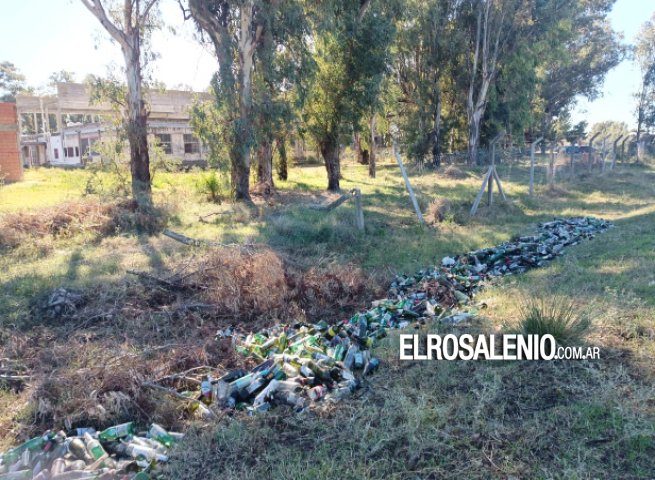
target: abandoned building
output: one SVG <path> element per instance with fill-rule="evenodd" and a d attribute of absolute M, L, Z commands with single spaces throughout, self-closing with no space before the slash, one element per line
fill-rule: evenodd
<path fill-rule="evenodd" d="M 61 166 L 82 166 L 88 161 L 99 158 L 99 153 L 92 147 L 103 138 L 116 138 L 116 129 L 110 119 L 116 114 L 109 103 L 91 103 L 89 87 L 83 84 L 71 83 L 58 83 L 56 95 L 46 96 L 18 95 L 16 100 L 20 137 L 20 152 L 23 166 L 28 167 L 44 165 Z M 188 111 L 195 99 L 208 99 L 207 93 L 167 90 L 149 92 L 147 99 L 149 110 L 148 128 L 151 140 L 159 144 L 165 155 L 185 165 L 206 165 L 206 148 L 194 135 Z"/>
<path fill-rule="evenodd" d="M 17 113 L 15 104 L 11 103 L 0 103 L 0 183 L 17 181 L 22 178 L 22 166 L 19 155 L 18 126 Z"/>

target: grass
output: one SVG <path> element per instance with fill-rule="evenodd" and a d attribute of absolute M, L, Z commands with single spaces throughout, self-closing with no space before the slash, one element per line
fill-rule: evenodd
<path fill-rule="evenodd" d="M 580 345 L 591 327 L 591 321 L 582 310 L 580 305 L 572 302 L 555 298 L 541 299 L 530 299 L 521 306 L 521 317 L 517 326 L 518 333 L 525 335 L 552 335 L 559 346 L 573 346 Z"/>
<path fill-rule="evenodd" d="M 655 343 L 655 188 L 655 171 L 650 166 L 620 165 L 610 174 L 585 174 L 569 181 L 564 171 L 555 193 L 547 190 L 544 167 L 537 169 L 536 197 L 528 197 L 526 162 L 497 167 L 510 202 L 481 207 L 473 220 L 466 215 L 482 179 L 480 169 L 467 169 L 467 179 L 410 169 L 411 180 L 423 210 L 440 196 L 450 201 L 449 220 L 429 229 L 418 226 L 400 174 L 390 157 L 381 160 L 377 179 L 368 179 L 366 167 L 344 160 L 342 189 L 361 188 L 364 200 L 366 235 L 355 231 L 353 206 L 347 202 L 329 215 L 307 207 L 334 198 L 323 191 L 326 170 L 318 165 L 292 168 L 287 182 L 277 182 L 279 195 L 270 200 L 257 199 L 255 208 L 210 203 L 197 186 L 204 173 L 156 173 L 154 187 L 156 201 L 171 206 L 170 228 L 188 236 L 223 242 L 265 243 L 283 261 L 329 269 L 343 264 L 362 269 L 368 281 L 382 287 L 394 272 L 410 273 L 442 257 L 500 243 L 554 216 L 594 215 L 612 220 L 618 226 L 592 241 L 567 249 L 566 255 L 545 268 L 498 280 L 476 298 L 488 305 L 483 317 L 455 326 L 430 325 L 433 332 L 497 332 L 523 317 L 520 299 L 557 297 L 567 305 L 580 305 L 592 323 L 585 343 L 600 347 L 601 360 L 560 362 L 398 362 L 398 339 L 392 336 L 376 349 L 384 366 L 353 399 L 299 416 L 280 410 L 253 417 L 226 417 L 216 424 L 193 426 L 186 441 L 173 455 L 168 478 L 419 478 L 534 478 L 538 479 L 647 478 L 655 477 L 655 406 L 653 402 Z M 102 238 L 83 232 L 70 238 L 49 238 L 24 244 L 0 256 L 0 334 L 5 350 L 24 345 L 55 344 L 58 373 L 89 364 L 92 356 L 117 355 L 173 341 L 179 330 L 211 332 L 216 322 L 205 318 L 167 319 L 165 310 L 113 321 L 120 325 L 116 340 L 107 340 L 105 320 L 74 330 L 75 325 L 53 323 L 42 316 L 41 303 L 51 290 L 59 286 L 93 292 L 110 292 L 133 309 L 154 299 L 148 290 L 126 297 L 119 296 L 128 269 L 149 271 L 162 276 L 178 265 L 202 260 L 205 254 L 161 236 L 147 237 L 128 234 Z M 37 170 L 27 172 L 26 182 L 0 188 L 0 214 L 42 209 L 66 201 L 92 201 L 99 195 L 84 196 L 88 171 Z M 0 436 L 6 445 L 45 425 L 34 411 L 38 401 L 29 390 L 0 392 Z M 69 337 L 79 349 L 92 345 L 94 354 L 64 355 Z M 210 335 L 195 351 L 199 360 L 215 346 Z M 99 174 L 107 191 L 116 181 L 108 174 Z M 138 334 L 146 337 L 142 346 L 129 337 Z M 181 418 L 179 409 L 166 418 Z"/>

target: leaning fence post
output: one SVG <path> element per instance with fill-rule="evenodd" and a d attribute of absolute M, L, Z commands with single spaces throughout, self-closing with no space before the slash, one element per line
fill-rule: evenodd
<path fill-rule="evenodd" d="M 356 225 L 359 231 L 365 231 L 363 211 L 361 197 L 361 193 L 360 189 L 356 188 L 352 190 L 355 202 L 355 215 Z"/>
<path fill-rule="evenodd" d="M 601 173 L 605 173 L 605 159 L 607 155 L 606 143 L 608 138 L 609 138 L 609 135 L 602 138 L 602 142 L 601 161 Z"/>
<path fill-rule="evenodd" d="M 619 141 L 623 138 L 623 135 L 619 135 L 613 143 L 612 156 L 612 162 L 609 170 L 613 170 L 616 164 L 617 154 L 617 145 Z"/>
<path fill-rule="evenodd" d="M 591 172 L 594 158 L 595 158 L 595 155 L 593 155 L 593 143 L 595 139 L 595 138 L 599 136 L 601 132 L 598 132 L 592 136 L 588 144 L 589 150 L 587 154 L 588 162 L 588 171 Z"/>
<path fill-rule="evenodd" d="M 493 183 L 495 180 L 502 198 L 506 201 L 506 197 L 499 177 L 496 171 L 495 162 L 495 144 L 504 136 L 505 132 L 501 131 L 489 144 L 491 155 L 491 160 L 487 171 L 483 179 L 481 187 L 476 197 L 470 212 L 470 216 L 474 216 L 476 212 L 485 190 L 487 187 L 487 199 L 490 207 L 493 203 Z"/>
<path fill-rule="evenodd" d="M 404 181 L 412 202 L 414 208 L 419 221 L 423 225 L 425 225 L 425 221 L 423 217 L 419 206 L 413 190 L 408 177 L 398 150 L 397 144 L 395 139 L 392 139 L 392 144 L 394 155 L 401 171 Z"/>
<path fill-rule="evenodd" d="M 535 158 L 535 150 L 537 145 L 545 138 L 540 137 L 532 143 L 530 149 L 530 169 L 529 192 L 529 196 L 533 196 L 534 192 L 534 180 Z"/>

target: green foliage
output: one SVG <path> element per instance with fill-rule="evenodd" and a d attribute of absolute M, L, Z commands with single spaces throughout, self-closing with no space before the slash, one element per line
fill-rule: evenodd
<path fill-rule="evenodd" d="M 218 175 L 215 170 L 213 170 L 208 173 L 203 175 L 199 180 L 197 185 L 198 191 L 202 194 L 206 195 L 209 201 L 220 204 L 226 196 L 226 192 L 229 192 L 229 185 L 225 182 L 225 178 Z"/>
<path fill-rule="evenodd" d="M 387 103 L 399 117 L 397 122 L 402 132 L 402 144 L 406 147 L 410 157 L 420 161 L 437 142 L 437 133 L 441 135 L 458 123 L 464 121 L 465 114 L 462 108 L 454 108 L 454 103 L 464 100 L 457 95 L 463 84 L 462 65 L 462 52 L 466 47 L 466 31 L 459 20 L 460 5 L 450 0 L 433 0 L 427 1 L 409 0 L 403 3 L 402 15 L 396 23 L 397 35 L 393 47 L 393 72 L 397 85 L 397 92 L 385 96 Z M 442 116 L 440 132 L 435 131 L 435 117 L 437 113 Z"/>
<path fill-rule="evenodd" d="M 305 127 L 318 144 L 337 144 L 343 135 L 348 135 L 353 125 L 357 125 L 366 112 L 370 112 L 372 106 L 376 103 L 389 57 L 389 46 L 393 38 L 394 28 L 390 13 L 381 2 L 373 0 L 367 12 L 360 18 L 360 3 L 341 0 L 334 0 L 321 5 L 313 14 L 317 32 L 314 47 L 317 68 L 304 112 Z"/>
<path fill-rule="evenodd" d="M 590 138 L 597 133 L 600 133 L 596 140 L 601 140 L 606 137 L 610 137 L 606 140 L 611 143 L 620 136 L 624 137 L 629 134 L 628 125 L 624 122 L 614 121 L 606 121 L 593 124 L 589 133 Z"/>
<path fill-rule="evenodd" d="M 8 61 L 4 61 L 0 63 L 0 101 L 5 102 L 15 102 L 15 98 L 18 93 L 32 91 L 26 85 L 25 80 L 25 76 L 16 68 L 14 64 Z"/>
<path fill-rule="evenodd" d="M 90 91 L 90 96 L 89 100 L 91 104 L 98 104 L 106 102 L 111 105 L 116 117 L 120 117 L 124 113 L 127 106 L 127 86 L 117 78 L 112 75 L 107 78 L 93 75 L 86 76 L 85 82 Z"/>
<path fill-rule="evenodd" d="M 546 32 L 539 51 L 540 63 L 536 70 L 538 78 L 538 99 L 535 103 L 535 115 L 540 117 L 540 130 L 546 137 L 552 137 L 552 119 L 569 110 L 574 104 L 577 96 L 582 96 L 590 100 L 597 98 L 607 72 L 620 63 L 626 54 L 626 47 L 622 44 L 620 35 L 612 29 L 607 16 L 616 0 L 577 0 L 560 5 L 553 2 L 546 2 L 545 15 L 556 15 L 557 20 Z"/>
<path fill-rule="evenodd" d="M 655 127 L 655 12 L 652 17 L 646 22 L 642 26 L 638 34 L 636 44 L 634 50 L 636 58 L 640 68 L 641 76 L 641 83 L 640 90 L 637 94 L 637 127 L 640 135 L 642 128 L 648 130 Z"/>

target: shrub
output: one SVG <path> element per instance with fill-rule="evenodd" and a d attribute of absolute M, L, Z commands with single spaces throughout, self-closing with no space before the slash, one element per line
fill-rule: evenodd
<path fill-rule="evenodd" d="M 549 299 L 531 299 L 523 303 L 520 310 L 521 314 L 518 327 L 519 333 L 525 334 L 544 335 L 549 334 L 553 336 L 558 344 L 562 346 L 572 346 L 580 344 L 590 329 L 591 322 L 588 317 L 575 302 L 561 298 L 553 298 Z"/>
<path fill-rule="evenodd" d="M 207 196 L 208 199 L 212 202 L 220 204 L 224 198 L 224 193 L 225 189 L 223 183 L 215 171 L 211 171 L 211 172 L 201 177 L 199 181 L 198 188 L 199 192 Z"/>

